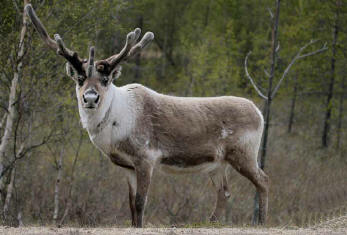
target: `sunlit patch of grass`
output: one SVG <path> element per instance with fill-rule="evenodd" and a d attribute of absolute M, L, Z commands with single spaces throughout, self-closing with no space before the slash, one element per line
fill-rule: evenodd
<path fill-rule="evenodd" d="M 125 220 L 124 223 L 124 227 L 132 227 L 132 221 L 130 220 Z"/>
<path fill-rule="evenodd" d="M 207 221 L 205 222 L 197 222 L 184 225 L 183 228 L 223 228 L 228 227 L 228 225 L 218 222 L 211 222 Z"/>

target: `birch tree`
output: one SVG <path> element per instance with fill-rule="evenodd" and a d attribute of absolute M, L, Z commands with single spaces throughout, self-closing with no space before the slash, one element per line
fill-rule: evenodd
<path fill-rule="evenodd" d="M 54 196 L 54 207 L 53 218 L 54 224 L 58 225 L 59 206 L 59 196 L 60 188 L 62 177 L 62 168 L 64 152 L 64 147 L 62 147 L 60 151 L 59 157 L 56 168 L 57 172 L 57 176 L 56 178 Z"/>
<path fill-rule="evenodd" d="M 23 60 L 25 49 L 25 36 L 27 32 L 27 22 L 28 20 L 26 14 L 23 13 L 22 27 L 19 40 L 17 58 L 17 62 L 11 83 L 10 91 L 8 100 L 8 104 L 6 118 L 6 123 L 4 127 L 4 131 L 3 135 L 1 139 L 0 148 L 0 175 L 3 175 L 5 159 L 6 157 L 6 152 L 8 148 L 12 133 L 14 120 L 15 116 L 15 102 L 17 94 L 16 92 L 18 84 L 21 74 L 22 70 Z M 3 176 L 0 179 L 0 190 L 3 191 L 4 187 Z M 24 0 L 24 6 L 30 2 L 30 0 Z M 23 11 L 24 13 L 24 8 Z"/>
<path fill-rule="evenodd" d="M 7 190 L 6 197 L 3 209 L 3 220 L 6 221 L 8 213 L 10 201 L 11 201 L 12 193 L 13 192 L 15 176 L 16 172 L 16 168 L 15 167 L 11 170 L 10 179 L 10 183 L 8 185 Z"/>
<path fill-rule="evenodd" d="M 302 47 L 300 49 L 288 65 L 282 74 L 277 83 L 273 88 L 275 69 L 276 61 L 277 63 L 278 53 L 280 48 L 278 40 L 279 19 L 280 7 L 280 0 L 276 0 L 276 8 L 275 15 L 269 10 L 272 21 L 273 28 L 272 29 L 271 56 L 270 73 L 264 72 L 268 78 L 268 86 L 265 94 L 263 93 L 262 89 L 257 86 L 254 80 L 250 75 L 247 68 L 248 58 L 251 52 L 248 53 L 245 59 L 245 65 L 244 63 L 246 77 L 247 77 L 260 97 L 264 99 L 265 103 L 263 111 L 264 118 L 265 123 L 261 148 L 259 167 L 264 170 L 265 164 L 268 142 L 268 135 L 270 126 L 271 116 L 271 106 L 272 102 L 276 95 L 284 79 L 285 79 L 291 68 L 295 63 L 297 61 L 306 57 L 311 56 L 324 51 L 327 50 L 326 43 L 323 46 L 323 47 L 317 50 L 305 53 L 304 52 L 306 48 L 317 42 L 317 40 L 312 40 L 308 43 Z M 255 198 L 255 203 L 253 219 L 253 224 L 258 224 L 259 218 L 259 196 L 257 192 Z"/>

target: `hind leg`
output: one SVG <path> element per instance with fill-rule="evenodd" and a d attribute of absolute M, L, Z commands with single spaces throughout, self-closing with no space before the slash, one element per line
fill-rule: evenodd
<path fill-rule="evenodd" d="M 259 224 L 265 224 L 267 215 L 268 207 L 268 199 L 269 183 L 269 179 L 262 169 L 261 170 L 258 166 L 256 154 L 247 154 L 241 151 L 234 151 L 226 157 L 226 160 L 241 174 L 250 180 L 255 186 L 259 195 Z"/>
<path fill-rule="evenodd" d="M 230 192 L 228 186 L 225 167 L 222 167 L 224 168 L 218 170 L 217 172 L 213 172 L 209 174 L 211 180 L 214 187 L 216 191 L 217 197 L 215 208 L 210 218 L 210 222 L 214 222 L 221 221 L 222 216 L 224 211 L 225 211 L 227 201 L 230 196 Z"/>

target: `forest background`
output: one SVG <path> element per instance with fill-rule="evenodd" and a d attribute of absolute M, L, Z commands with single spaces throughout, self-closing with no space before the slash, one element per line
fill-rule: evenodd
<path fill-rule="evenodd" d="M 5 0 L 1 2 L 0 15 L 0 194 L 2 223 L 15 226 L 25 224 L 66 224 L 78 226 L 130 225 L 128 194 L 123 170 L 115 166 L 93 146 L 79 121 L 74 82 L 65 75 L 64 61 L 45 46 L 30 23 L 23 15 L 24 0 Z M 96 0 L 84 1 L 32 0 L 32 5 L 50 33 L 60 33 L 68 47 L 78 51 L 82 57 L 87 57 L 88 47 L 95 44 L 97 59 L 105 58 L 117 52 L 123 47 L 126 34 L 137 27 L 154 32 L 155 40 L 143 53 L 123 66 L 121 77 L 114 82 L 118 87 L 135 81 L 162 93 L 180 96 L 212 96 L 233 95 L 252 99 L 262 111 L 265 103 L 252 86 L 245 72 L 245 57 L 252 51 L 248 58 L 248 70 L 258 87 L 268 88 L 272 50 L 273 29 L 276 7 L 274 0 L 141 0 Z M 332 0 L 290 0 L 281 2 L 278 26 L 278 45 L 273 77 L 275 85 L 302 47 L 314 40 L 303 52 L 309 53 L 326 46 L 327 50 L 296 61 L 285 77 L 272 104 L 265 170 L 270 177 L 269 225 L 276 226 L 290 225 L 307 226 L 318 221 L 346 213 L 347 209 L 347 134 L 346 101 L 347 49 L 347 2 Z M 146 223 L 165 226 L 206 223 L 213 209 L 216 198 L 208 175 L 168 176 L 155 171 L 145 215 Z M 253 214 L 255 188 L 231 168 L 228 176 L 232 194 L 222 224 L 233 225 L 251 224 Z"/>

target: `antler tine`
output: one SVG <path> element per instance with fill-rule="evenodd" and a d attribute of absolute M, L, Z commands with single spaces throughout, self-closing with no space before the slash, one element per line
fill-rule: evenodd
<path fill-rule="evenodd" d="M 154 38 L 154 34 L 151 32 L 146 32 L 146 33 L 143 37 L 140 42 L 138 42 L 134 47 L 133 46 L 129 52 L 127 57 L 131 57 L 137 54 L 138 53 L 150 43 Z"/>
<path fill-rule="evenodd" d="M 25 7 L 25 10 L 31 21 L 38 32 L 43 41 L 52 49 L 57 50 L 58 48 L 56 41 L 55 41 L 52 39 L 50 37 L 47 32 L 45 28 L 37 16 L 34 10 L 33 9 L 31 4 L 27 4 Z"/>
<path fill-rule="evenodd" d="M 135 35 L 135 37 L 133 41 L 133 44 L 135 44 L 135 43 L 139 38 L 141 33 L 141 29 L 140 28 L 136 28 L 134 31 Z"/>
<path fill-rule="evenodd" d="M 59 34 L 55 34 L 54 37 L 55 40 L 51 39 L 44 26 L 39 19 L 36 14 L 30 3 L 25 6 L 25 10 L 35 28 L 38 32 L 43 41 L 47 44 L 47 46 L 56 51 L 56 53 L 62 56 L 76 69 L 79 74 L 84 75 L 85 75 L 85 72 L 82 65 L 83 65 L 83 60 L 79 58 L 77 52 L 72 51 L 67 48 L 64 43 Z"/>
<path fill-rule="evenodd" d="M 127 34 L 125 46 L 123 48 L 119 54 L 114 55 L 107 59 L 111 66 L 112 67 L 117 64 L 125 58 L 131 49 L 138 39 L 141 33 L 141 29 L 140 28 L 136 28 L 135 30 L 130 32 Z"/>
<path fill-rule="evenodd" d="M 88 62 L 87 77 L 91 77 L 93 72 L 94 66 L 94 61 L 95 49 L 92 45 L 92 47 L 90 47 L 89 56 Z"/>
<path fill-rule="evenodd" d="M 68 49 L 65 45 L 62 39 L 59 34 L 55 34 L 54 37 L 55 40 L 58 46 L 58 48 L 56 52 L 58 52 L 56 53 L 65 57 L 67 55 L 71 57 L 73 57 L 73 54 L 77 52 L 74 52 Z"/>
<path fill-rule="evenodd" d="M 146 32 L 146 33 L 140 41 L 136 44 L 135 44 L 139 38 L 141 33 L 141 29 L 137 28 L 135 30 L 127 34 L 126 42 L 125 45 L 119 54 L 114 55 L 104 60 L 100 60 L 96 62 L 96 67 L 97 71 L 107 74 L 111 73 L 112 70 L 120 63 L 128 59 L 133 56 L 139 52 L 148 45 L 150 41 L 154 40 L 154 34 L 151 32 Z"/>

